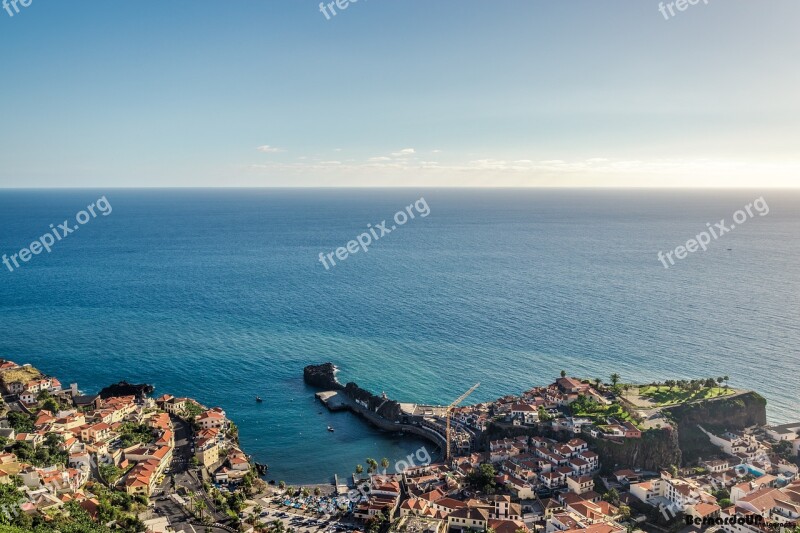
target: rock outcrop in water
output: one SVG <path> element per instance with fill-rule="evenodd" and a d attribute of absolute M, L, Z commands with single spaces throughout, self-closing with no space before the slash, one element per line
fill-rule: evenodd
<path fill-rule="evenodd" d="M 336 368 L 334 364 L 327 361 L 327 363 L 316 365 L 309 365 L 304 368 L 304 381 L 309 385 L 326 390 L 341 390 L 345 388 L 336 378 Z"/>
<path fill-rule="evenodd" d="M 103 388 L 99 393 L 100 397 L 104 399 L 119 396 L 130 396 L 143 397 L 152 394 L 155 389 L 153 386 L 146 384 L 131 384 L 125 381 L 120 382 Z"/>

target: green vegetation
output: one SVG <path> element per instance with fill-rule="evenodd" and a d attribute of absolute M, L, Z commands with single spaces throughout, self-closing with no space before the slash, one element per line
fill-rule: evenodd
<path fill-rule="evenodd" d="M 47 523 L 42 516 L 23 513 L 19 508 L 19 502 L 23 501 L 22 495 L 13 485 L 0 485 L 0 507 L 8 511 L 0 514 L 0 533 L 111 533 L 110 529 L 102 525 L 116 519 L 118 526 L 117 533 L 134 533 L 145 530 L 143 523 L 136 518 L 134 513 L 142 508 L 142 504 L 125 493 L 111 493 L 104 491 L 97 485 L 91 488 L 98 498 L 98 521 L 94 522 L 88 514 L 76 502 L 68 502 L 63 509 L 64 513 L 55 513 Z"/>
<path fill-rule="evenodd" d="M 145 444 L 150 442 L 153 438 L 152 430 L 146 425 L 129 422 L 122 425 L 119 432 L 121 442 L 125 448 L 129 447 L 135 444 Z"/>
<path fill-rule="evenodd" d="M 60 448 L 63 441 L 63 437 L 57 434 L 52 433 L 47 435 L 45 441 L 35 449 L 31 444 L 22 441 L 16 442 L 12 445 L 11 450 L 17 457 L 20 461 L 29 463 L 35 466 L 44 467 L 57 464 L 66 466 L 68 463 L 68 453 Z"/>
<path fill-rule="evenodd" d="M 185 418 L 192 420 L 198 416 L 203 413 L 203 408 L 193 401 L 186 402 L 183 412 Z"/>
<path fill-rule="evenodd" d="M 639 389 L 640 396 L 648 398 L 660 406 L 674 405 L 691 401 L 715 398 L 732 394 L 735 392 L 726 386 L 725 388 L 717 386 L 717 381 L 709 377 L 708 380 L 677 381 L 669 380 L 663 385 L 654 384 L 645 386 Z"/>
<path fill-rule="evenodd" d="M 635 423 L 635 421 L 629 412 L 621 405 L 617 403 L 613 403 L 609 405 L 605 405 L 595 401 L 592 397 L 586 396 L 580 396 L 577 400 L 570 404 L 569 409 L 573 415 L 592 419 L 596 424 L 601 425 L 606 424 L 609 418 L 614 418 L 622 422 L 627 421 Z"/>
<path fill-rule="evenodd" d="M 495 492 L 496 483 L 495 480 L 496 472 L 494 468 L 491 464 L 482 464 L 479 468 L 472 471 L 466 477 L 466 481 L 469 487 L 487 494 L 491 494 Z"/>
<path fill-rule="evenodd" d="M 103 464 L 98 467 L 99 472 L 103 479 L 111 486 L 115 485 L 117 481 L 121 478 L 125 471 L 114 465 L 107 464 Z"/>
<path fill-rule="evenodd" d="M 14 429 L 16 433 L 31 433 L 34 429 L 34 420 L 28 415 L 24 413 L 16 411 L 12 411 L 8 413 L 7 418 L 10 426 Z"/>

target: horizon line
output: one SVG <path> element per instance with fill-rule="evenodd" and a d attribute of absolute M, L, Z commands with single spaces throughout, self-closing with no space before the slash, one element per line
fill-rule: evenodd
<path fill-rule="evenodd" d="M 626 190 L 707 190 L 711 191 L 758 190 L 777 190 L 800 191 L 800 184 L 796 186 L 731 186 L 727 187 L 709 186 L 686 187 L 654 186 L 449 186 L 445 185 L 377 186 L 267 186 L 160 186 L 82 186 L 0 187 L 0 191 L 31 191 L 54 190 L 95 190 L 100 189 L 123 190 L 263 190 L 386 190 L 427 189 L 476 190 Z"/>

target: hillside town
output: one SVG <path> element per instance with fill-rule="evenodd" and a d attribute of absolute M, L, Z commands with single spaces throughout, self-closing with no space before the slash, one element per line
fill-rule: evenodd
<path fill-rule="evenodd" d="M 608 383 L 563 375 L 548 386 L 533 388 L 519 395 L 444 411 L 428 406 L 404 405 L 404 418 L 417 417 L 421 430 L 432 432 L 431 451 L 424 448 L 392 464 L 388 458 L 357 466 L 348 482 L 326 486 L 288 486 L 285 481 L 267 483 L 260 478 L 258 467 L 238 445 L 238 429 L 221 407 L 206 407 L 193 399 L 163 394 L 153 399 L 133 387 L 130 394 L 83 395 L 75 383 L 67 387 L 29 365 L 2 360 L 0 374 L 4 397 L 0 427 L 0 506 L 0 533 L 21 531 L 102 532 L 111 531 L 164 533 L 182 531 L 428 533 L 522 533 L 716 530 L 734 533 L 793 530 L 800 521 L 800 423 L 722 431 L 697 424 L 713 454 L 691 464 L 661 464 L 651 470 L 607 460 L 609 447 L 637 447 L 675 431 L 673 421 L 658 409 L 639 409 L 616 373 Z M 718 379 L 697 384 L 670 382 L 639 387 L 637 394 L 672 401 L 685 390 L 687 402 L 737 395 Z M 437 445 L 442 416 L 450 414 L 454 427 L 452 456 L 443 455 Z"/>

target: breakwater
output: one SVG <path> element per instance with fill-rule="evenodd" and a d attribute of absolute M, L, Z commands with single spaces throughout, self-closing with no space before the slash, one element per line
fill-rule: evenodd
<path fill-rule="evenodd" d="M 385 394 L 379 396 L 359 387 L 356 383 L 350 382 L 343 386 L 336 378 L 336 368 L 331 362 L 320 365 L 310 365 L 304 368 L 304 379 L 308 385 L 327 390 L 314 394 L 330 411 L 349 411 L 381 430 L 399 433 L 410 433 L 426 439 L 442 449 L 446 446 L 446 440 L 440 433 L 421 425 L 421 418 L 410 413 L 404 412 L 400 403 L 390 399 Z"/>

